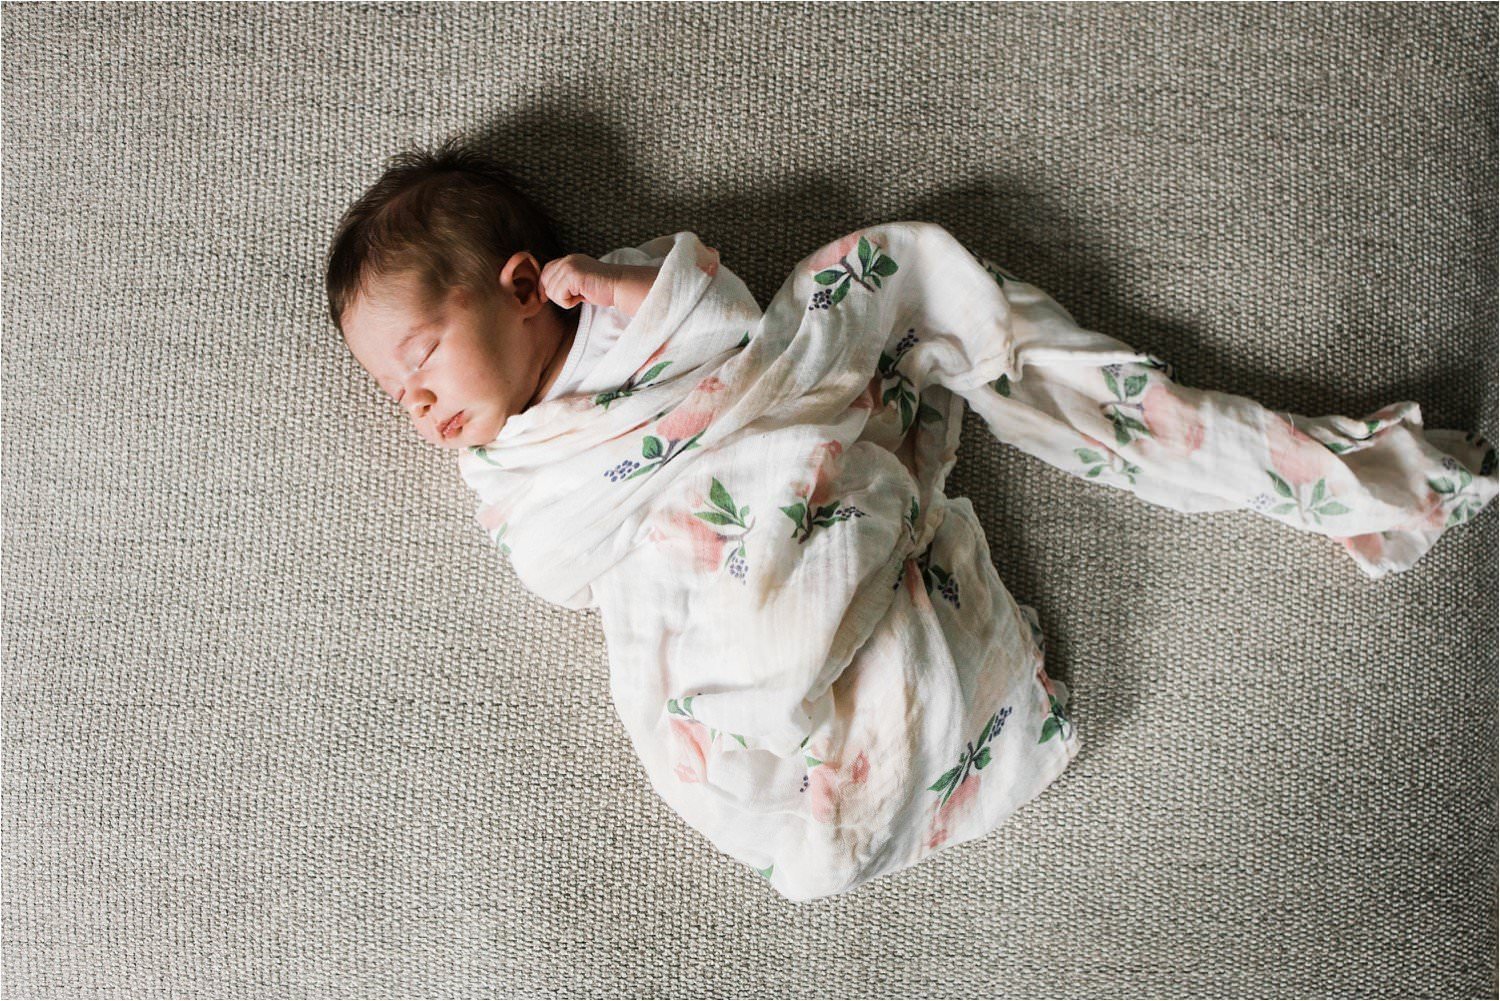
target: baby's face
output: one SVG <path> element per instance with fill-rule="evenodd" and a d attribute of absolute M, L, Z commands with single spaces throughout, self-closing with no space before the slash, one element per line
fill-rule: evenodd
<path fill-rule="evenodd" d="M 368 294 L 358 295 L 343 317 L 344 339 L 352 354 L 388 395 L 405 410 L 422 438 L 444 450 L 490 443 L 510 418 L 528 408 L 542 393 L 541 379 L 557 350 L 562 332 L 539 283 L 540 269 L 531 254 L 521 253 L 511 258 L 497 280 L 496 293 L 488 303 L 462 289 L 451 290 L 446 300 L 428 311 L 423 309 L 413 284 L 400 278 L 373 283 Z"/>

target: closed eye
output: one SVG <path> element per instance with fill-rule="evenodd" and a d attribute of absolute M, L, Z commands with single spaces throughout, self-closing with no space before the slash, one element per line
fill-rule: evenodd
<path fill-rule="evenodd" d="M 434 342 L 431 348 L 426 353 L 418 364 L 417 369 L 421 368 L 436 350 L 439 342 Z M 404 386 L 400 393 L 395 397 L 395 401 L 399 404 L 405 393 Z"/>

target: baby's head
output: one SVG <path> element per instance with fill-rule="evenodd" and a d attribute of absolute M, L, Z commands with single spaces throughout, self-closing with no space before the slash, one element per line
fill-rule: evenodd
<path fill-rule="evenodd" d="M 468 144 L 453 137 L 433 151 L 414 150 L 392 157 L 383 175 L 343 216 L 330 248 L 325 279 L 331 317 L 353 357 L 408 414 L 423 439 L 449 450 L 492 441 L 510 417 L 528 408 L 542 396 L 564 358 L 579 316 L 546 299 L 540 280 L 542 266 L 562 253 L 556 227 L 544 211 L 521 191 L 508 172 Z M 461 414 L 445 437 L 443 426 Z"/>

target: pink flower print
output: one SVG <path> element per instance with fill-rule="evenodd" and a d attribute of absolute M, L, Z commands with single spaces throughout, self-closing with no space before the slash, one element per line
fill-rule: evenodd
<path fill-rule="evenodd" d="M 819 446 L 817 450 L 823 453 L 816 472 L 816 480 L 808 500 L 809 506 L 815 508 L 827 503 L 834 489 L 839 461 L 843 448 L 840 441 L 830 440 Z"/>
<path fill-rule="evenodd" d="M 849 782 L 855 784 L 863 783 L 867 778 L 870 767 L 866 753 L 861 750 L 850 768 Z"/>
<path fill-rule="evenodd" d="M 1442 496 L 1429 488 L 1423 500 L 1419 502 L 1419 510 L 1396 528 L 1400 531 L 1419 531 L 1425 528 L 1441 528 L 1446 525 L 1448 514 L 1444 509 Z"/>
<path fill-rule="evenodd" d="M 1425 519 L 1425 527 L 1441 529 L 1446 526 L 1450 513 L 1444 509 L 1441 497 L 1434 494 L 1431 499 L 1432 506 L 1429 510 Z"/>
<path fill-rule="evenodd" d="M 977 795 L 980 779 L 978 772 L 971 772 L 938 810 L 934 816 L 927 845 L 927 849 L 936 849 L 946 841 L 950 834 L 950 826 L 961 817 L 970 801 Z"/>
<path fill-rule="evenodd" d="M 835 763 L 826 761 L 809 769 L 807 790 L 809 797 L 809 805 L 814 818 L 821 823 L 833 823 L 838 816 L 840 808 L 846 806 L 847 788 L 864 783 L 869 773 L 869 761 L 865 753 L 861 752 L 847 770 L 847 775 L 843 775 L 844 769 Z"/>
<path fill-rule="evenodd" d="M 820 823 L 832 823 L 837 813 L 838 801 L 838 789 L 833 770 L 825 765 L 818 765 L 809 771 L 808 800 L 813 817 Z"/>
<path fill-rule="evenodd" d="M 1336 538 L 1351 555 L 1356 555 L 1371 563 L 1377 564 L 1382 560 L 1384 553 L 1384 543 L 1382 537 L 1379 533 L 1368 533 L 1354 536 Z"/>
<path fill-rule="evenodd" d="M 670 441 L 689 439 L 702 432 L 713 420 L 714 412 L 707 410 L 690 409 L 680 406 L 656 425 L 657 433 Z"/>
<path fill-rule="evenodd" d="M 636 374 L 649 370 L 653 363 L 664 353 L 669 343 L 665 342 L 636 370 Z"/>
<path fill-rule="evenodd" d="M 1276 472 L 1289 484 L 1300 485 L 1313 483 L 1329 475 L 1338 464 L 1336 457 L 1323 445 L 1300 430 L 1278 413 L 1266 425 L 1266 438 L 1272 464 Z"/>
<path fill-rule="evenodd" d="M 685 511 L 674 511 L 668 517 L 677 537 L 684 539 L 695 561 L 695 568 L 700 572 L 711 572 L 718 569 L 722 560 L 722 549 L 727 540 L 716 533 L 710 524 Z"/>
<path fill-rule="evenodd" d="M 882 377 L 878 373 L 871 379 L 864 391 L 851 402 L 850 407 L 854 409 L 868 410 L 872 411 L 879 406 L 881 393 Z"/>
<path fill-rule="evenodd" d="M 505 519 L 506 513 L 499 504 L 486 504 L 476 513 L 476 518 L 480 525 L 488 532 L 492 532 L 498 529 Z"/>
<path fill-rule="evenodd" d="M 706 777 L 709 743 L 705 729 L 700 723 L 675 718 L 669 721 L 675 764 L 674 771 L 681 781 L 687 783 L 697 783 L 705 781 Z"/>
<path fill-rule="evenodd" d="M 711 375 L 700 381 L 694 392 L 712 393 L 720 391 L 726 388 L 726 384 L 715 375 Z"/>
<path fill-rule="evenodd" d="M 1204 437 L 1204 428 L 1196 408 L 1187 403 L 1168 385 L 1158 382 L 1150 387 L 1142 397 L 1141 414 L 1151 433 L 1153 442 L 1162 450 L 1178 457 L 1186 457 L 1201 447 Z"/>
<path fill-rule="evenodd" d="M 863 232 L 859 231 L 848 235 L 819 249 L 808 260 L 808 273 L 813 274 L 835 265 L 857 248 Z"/>
<path fill-rule="evenodd" d="M 669 415 L 658 424 L 656 432 L 670 441 L 691 439 L 702 432 L 712 421 L 717 414 L 717 408 L 712 405 L 711 397 L 727 387 L 717 376 L 709 376 L 699 382 L 690 395 Z"/>
<path fill-rule="evenodd" d="M 1056 693 L 1054 685 L 1051 678 L 1046 674 L 1044 663 L 1039 659 L 1036 675 L 1049 697 L 1056 697 Z"/>
<path fill-rule="evenodd" d="M 711 278 L 715 276 L 719 268 L 719 255 L 717 249 L 701 245 L 697 253 L 696 260 L 696 266 Z"/>
<path fill-rule="evenodd" d="M 913 604 L 917 604 L 927 595 L 922 578 L 922 574 L 914 558 L 908 558 L 906 562 L 903 577 Z"/>

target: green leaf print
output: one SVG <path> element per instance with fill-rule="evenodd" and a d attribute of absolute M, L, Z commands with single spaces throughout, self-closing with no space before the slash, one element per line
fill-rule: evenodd
<path fill-rule="evenodd" d="M 960 753 L 959 763 L 945 772 L 926 790 L 941 793 L 937 806 L 941 807 L 964 780 L 970 768 L 981 769 L 990 762 L 989 742 L 999 734 L 1013 709 L 1008 706 L 1001 709 L 988 720 L 976 741 L 967 744 L 965 750 Z"/>
<path fill-rule="evenodd" d="M 965 767 L 961 764 L 947 771 L 935 782 L 931 786 L 927 787 L 927 791 L 944 791 L 942 800 L 946 802 L 947 794 L 951 791 L 950 786 L 956 785 L 956 778 Z"/>
<path fill-rule="evenodd" d="M 794 504 L 782 504 L 780 512 L 792 520 L 792 534 L 799 546 L 810 539 L 813 529 L 836 524 L 841 521 L 847 521 L 851 518 L 864 518 L 866 513 L 851 504 L 840 507 L 841 500 L 835 500 L 814 509 L 808 503 L 809 493 Z"/>
<path fill-rule="evenodd" d="M 673 362 L 668 360 L 659 362 L 654 365 L 638 379 L 629 379 L 615 389 L 596 394 L 593 399 L 594 405 L 602 405 L 607 410 L 610 403 L 617 399 L 633 395 L 635 390 L 647 386 Z"/>
<path fill-rule="evenodd" d="M 717 478 L 712 478 L 710 493 L 710 500 L 719 507 L 727 511 L 731 518 L 738 518 L 736 507 L 728 492 Z"/>
<path fill-rule="evenodd" d="M 909 328 L 889 354 L 882 351 L 877 364 L 877 371 L 881 378 L 882 393 L 881 402 L 883 406 L 896 401 L 901 417 L 901 433 L 905 435 L 915 418 L 927 422 L 941 418 L 941 414 L 934 408 L 920 401 L 911 381 L 898 367 L 900 361 L 920 340 L 914 328 Z M 887 386 L 894 379 L 894 385 Z"/>
<path fill-rule="evenodd" d="M 1251 502 L 1251 507 L 1272 515 L 1284 515 L 1299 511 L 1315 523 L 1321 525 L 1321 517 L 1348 514 L 1351 509 L 1341 503 L 1326 496 L 1326 480 L 1320 478 L 1313 487 L 1308 502 L 1304 505 L 1297 492 L 1290 484 L 1273 470 L 1265 468 L 1264 472 L 1271 478 L 1275 492 L 1281 496 L 1291 499 L 1291 503 L 1284 503 L 1266 509 L 1264 502 L 1271 500 L 1263 495 Z"/>
<path fill-rule="evenodd" d="M 937 408 L 918 399 L 909 379 L 898 373 L 894 375 L 901 381 L 888 389 L 879 401 L 886 405 L 894 399 L 901 408 L 901 436 L 907 433 L 914 420 L 920 420 L 925 425 L 943 419 Z"/>
<path fill-rule="evenodd" d="M 1450 511 L 1449 516 L 1444 526 L 1446 528 L 1466 522 L 1481 510 L 1483 506 L 1480 502 L 1472 498 L 1464 498 Z"/>
<path fill-rule="evenodd" d="M 814 295 L 809 309 L 830 308 L 840 303 L 855 283 L 872 292 L 881 286 L 880 279 L 896 273 L 898 269 L 896 262 L 882 253 L 882 248 L 861 236 L 858 247 L 859 272 L 854 271 L 846 254 L 835 266 L 821 270 L 813 276 L 815 282 L 825 286 L 834 285 L 832 292 L 820 291 Z"/>
<path fill-rule="evenodd" d="M 670 361 L 661 361 L 648 370 L 634 386 L 636 388 L 649 384 L 673 362 Z"/>
<path fill-rule="evenodd" d="M 932 546 L 930 545 L 916 558 L 917 568 L 929 598 L 936 589 L 939 596 L 948 601 L 956 609 L 960 609 L 961 605 L 957 578 L 942 566 L 932 562 Z"/>
<path fill-rule="evenodd" d="M 470 453 L 491 465 L 496 466 L 501 465 L 490 456 L 486 446 L 479 445 L 469 447 Z"/>
<path fill-rule="evenodd" d="M 1107 369 L 1103 371 L 1103 377 L 1110 393 L 1117 397 L 1121 396 L 1120 390 L 1112 373 Z"/>
<path fill-rule="evenodd" d="M 1081 475 L 1086 478 L 1094 478 L 1108 470 L 1118 475 L 1107 479 L 1112 480 L 1122 477 L 1132 485 L 1136 483 L 1135 476 L 1141 472 L 1140 468 L 1114 453 L 1101 454 L 1090 448 L 1084 447 L 1072 450 L 1086 469 Z"/>
<path fill-rule="evenodd" d="M 1053 695 L 1049 693 L 1048 695 L 1051 713 L 1044 722 L 1038 743 L 1045 743 L 1055 735 L 1061 738 L 1065 735 L 1070 724 L 1062 703 Z"/>
<path fill-rule="evenodd" d="M 694 516 L 710 524 L 721 526 L 736 526 L 742 531 L 718 534 L 729 541 L 738 540 L 738 544 L 730 547 L 720 570 L 728 568 L 732 576 L 745 584 L 748 568 L 744 538 L 754 526 L 754 518 L 746 523 L 745 516 L 749 510 L 748 505 L 737 508 L 731 494 L 715 476 L 711 481 L 709 499 L 720 509 L 693 512 Z"/>
<path fill-rule="evenodd" d="M 657 435 L 647 434 L 642 440 L 641 451 L 645 464 L 628 458 L 605 471 L 603 475 L 615 482 L 632 479 L 638 476 L 650 475 L 687 450 L 699 447 L 698 440 L 705 431 L 700 431 L 682 442 L 674 440 L 665 446 Z"/>
<path fill-rule="evenodd" d="M 1382 425 L 1382 421 L 1373 419 L 1365 419 L 1360 422 L 1364 429 L 1364 434 L 1353 434 L 1345 431 L 1340 427 L 1336 426 L 1330 429 L 1320 428 L 1311 429 L 1311 434 L 1321 442 L 1327 449 L 1335 454 L 1341 454 L 1354 450 L 1356 446 L 1343 442 L 1322 440 L 1324 435 L 1337 434 L 1352 441 L 1367 441 Z"/>
<path fill-rule="evenodd" d="M 1433 491 L 1443 496 L 1440 507 L 1452 505 L 1444 525 L 1444 529 L 1466 522 L 1483 509 L 1484 504 L 1470 489 L 1474 479 L 1473 474 L 1452 456 L 1444 458 L 1443 464 L 1455 478 L 1442 477 L 1434 478 L 1428 477 L 1427 482 Z"/>
<path fill-rule="evenodd" d="M 691 719 L 706 727 L 702 722 L 692 715 L 691 704 L 694 697 L 687 697 L 680 702 L 676 699 L 668 699 L 666 705 L 669 714 L 682 716 Z M 742 747 L 748 749 L 748 743 L 742 735 L 729 733 Z M 707 728 L 710 735 L 710 745 L 717 739 L 719 731 L 713 728 Z"/>
<path fill-rule="evenodd" d="M 804 500 L 779 508 L 786 515 L 794 522 L 793 535 L 800 544 L 805 543 L 815 528 L 830 525 L 857 517 L 865 517 L 865 512 L 853 505 L 842 506 L 839 499 L 812 510 Z"/>
<path fill-rule="evenodd" d="M 1118 379 L 1126 366 L 1122 364 L 1110 364 L 1099 369 L 1108 391 L 1116 399 L 1100 404 L 1099 411 L 1112 423 L 1117 443 L 1121 445 L 1130 444 L 1136 437 L 1155 437 L 1142 421 L 1127 415 L 1126 411 L 1133 409 L 1140 415 L 1145 407 L 1143 401 L 1134 398 L 1142 394 L 1149 381 L 1146 373 L 1124 377 L 1123 390 Z M 1131 367 L 1157 368 L 1157 364 L 1133 363 Z"/>

